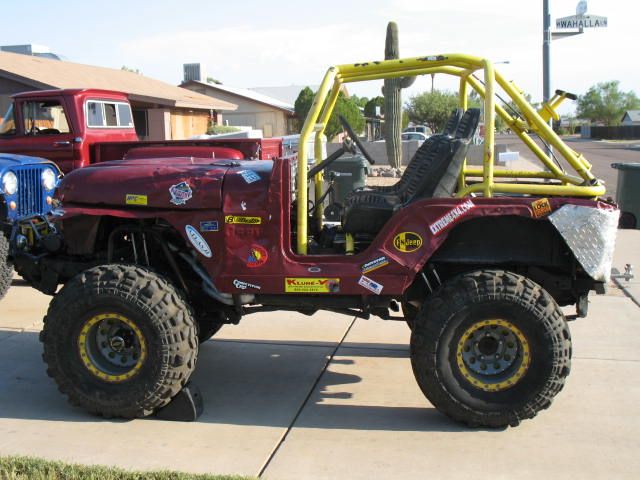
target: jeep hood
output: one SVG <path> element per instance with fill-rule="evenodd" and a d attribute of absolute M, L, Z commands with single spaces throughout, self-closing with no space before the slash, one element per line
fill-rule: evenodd
<path fill-rule="evenodd" d="M 57 195 L 63 204 L 80 204 L 102 206 L 121 206 L 130 208 L 179 209 L 222 208 L 222 184 L 227 170 L 234 165 L 231 161 L 192 158 L 120 160 L 102 163 L 75 170 L 68 174 L 60 184 Z"/>

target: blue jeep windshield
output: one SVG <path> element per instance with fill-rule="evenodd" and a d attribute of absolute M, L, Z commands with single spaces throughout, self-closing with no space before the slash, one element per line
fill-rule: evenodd
<path fill-rule="evenodd" d="M 15 134 L 16 130 L 15 123 L 15 119 L 13 109 L 13 104 L 11 104 L 2 119 L 0 126 L 0 135 L 8 135 Z"/>

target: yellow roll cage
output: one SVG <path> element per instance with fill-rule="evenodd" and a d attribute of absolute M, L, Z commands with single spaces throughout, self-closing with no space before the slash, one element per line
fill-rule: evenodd
<path fill-rule="evenodd" d="M 444 54 L 400 59 L 339 65 L 329 68 L 317 92 L 302 129 L 299 143 L 297 177 L 298 192 L 297 211 L 297 253 L 306 255 L 308 242 L 307 143 L 315 131 L 314 156 L 316 162 L 322 157 L 322 137 L 335 106 L 342 85 L 347 83 L 431 74 L 445 74 L 459 77 L 459 106 L 466 110 L 468 101 L 468 87 L 473 88 L 484 101 L 485 142 L 482 167 L 470 167 L 464 163 L 458 182 L 457 198 L 475 193 L 491 198 L 495 193 L 525 194 L 547 196 L 573 196 L 594 198 L 605 194 L 605 187 L 590 173 L 591 166 L 584 157 L 567 146 L 547 123 L 550 118 L 558 118 L 555 108 L 564 100 L 564 95 L 560 93 L 544 105 L 539 112 L 534 109 L 513 82 L 507 81 L 493 66 L 491 60 L 463 54 Z M 497 113 L 508 127 L 521 139 L 545 167 L 545 171 L 494 170 L 495 117 Z M 576 175 L 569 175 L 530 137 L 529 132 L 535 133 L 558 152 L 575 171 Z M 520 116 L 511 114 L 495 101 L 496 82 L 520 110 Z M 493 182 L 495 177 L 510 178 L 543 179 L 548 181 L 539 183 Z M 323 192 L 323 179 L 321 171 L 315 177 L 315 200 L 319 199 Z M 322 226 L 322 208 L 316 208 L 318 222 Z M 473 74 L 480 69 L 484 74 L 484 83 Z M 480 182 L 468 184 L 468 178 L 482 178 Z M 561 183 L 550 183 L 554 179 Z"/>

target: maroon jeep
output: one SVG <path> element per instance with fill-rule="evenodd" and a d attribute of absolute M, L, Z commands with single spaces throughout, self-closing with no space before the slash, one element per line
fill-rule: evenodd
<path fill-rule="evenodd" d="M 609 275 L 617 215 L 616 207 L 596 199 L 605 189 L 591 174 L 583 158 L 569 149 L 515 89 L 493 70 L 488 60 L 451 55 L 338 66 L 329 70 L 303 127 L 299 155 L 256 162 L 231 158 L 138 158 L 91 165 L 66 175 L 57 193 L 60 207 L 14 261 L 36 288 L 54 296 L 41 334 L 48 371 L 72 402 L 98 414 L 127 417 L 146 416 L 169 403 L 185 384 L 195 368 L 199 343 L 208 339 L 225 324 L 236 324 L 247 314 L 285 309 L 309 314 L 321 310 L 365 318 L 407 321 L 411 329 L 411 359 L 416 379 L 429 400 L 446 415 L 471 425 L 512 426 L 546 408 L 563 386 L 570 369 L 571 346 L 570 333 L 561 306 L 576 305 L 576 316 L 586 316 L 589 291 L 603 293 Z M 314 130 L 322 134 L 343 81 L 435 73 L 461 75 L 461 109 L 453 113 L 444 131 L 425 140 L 396 186 L 368 187 L 350 193 L 342 206 L 341 222 L 329 223 L 323 218 L 323 172 L 336 155 L 307 170 L 305 143 Z M 548 170 L 526 173 L 493 168 L 493 114 L 501 115 L 513 131 L 529 141 L 533 131 L 545 139 L 578 171 L 574 177 L 558 169 L 550 157 L 541 158 Z M 481 116 L 478 108 L 465 108 L 467 83 L 485 98 L 485 154 L 483 167 L 466 166 L 465 157 Z M 512 98 L 522 114 L 516 117 L 494 102 L 493 81 Z M 308 202 L 308 179 L 315 179 L 316 202 Z M 468 71 L 484 71 L 484 84 Z"/>

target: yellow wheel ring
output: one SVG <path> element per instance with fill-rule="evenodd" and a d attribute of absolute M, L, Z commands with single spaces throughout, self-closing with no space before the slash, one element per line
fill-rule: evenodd
<path fill-rule="evenodd" d="M 102 380 L 113 383 L 123 382 L 132 378 L 139 372 L 143 365 L 147 355 L 147 349 L 145 340 L 141 331 L 137 325 L 125 316 L 114 313 L 106 313 L 93 316 L 83 326 L 78 337 L 77 345 L 81 360 L 85 367 L 96 377 Z M 101 322 L 109 319 L 118 320 L 132 330 L 136 336 L 140 347 L 139 356 L 136 363 L 130 370 L 118 375 L 114 375 L 106 372 L 99 368 L 92 359 L 89 350 L 90 335 L 91 330 Z"/>
<path fill-rule="evenodd" d="M 456 363 L 461 373 L 467 381 L 477 388 L 489 392 L 501 391 L 512 387 L 523 378 L 529 367 L 531 357 L 529 344 L 522 331 L 508 321 L 497 319 L 491 319 L 475 323 L 464 332 L 458 341 L 456 355 Z M 518 359 L 511 364 L 509 369 L 505 369 L 505 375 L 485 375 L 478 372 L 469 367 L 466 353 L 469 349 L 469 340 L 481 331 L 488 329 L 497 329 L 503 328 L 502 332 L 517 339 Z M 495 340 L 496 345 L 499 340 Z"/>

